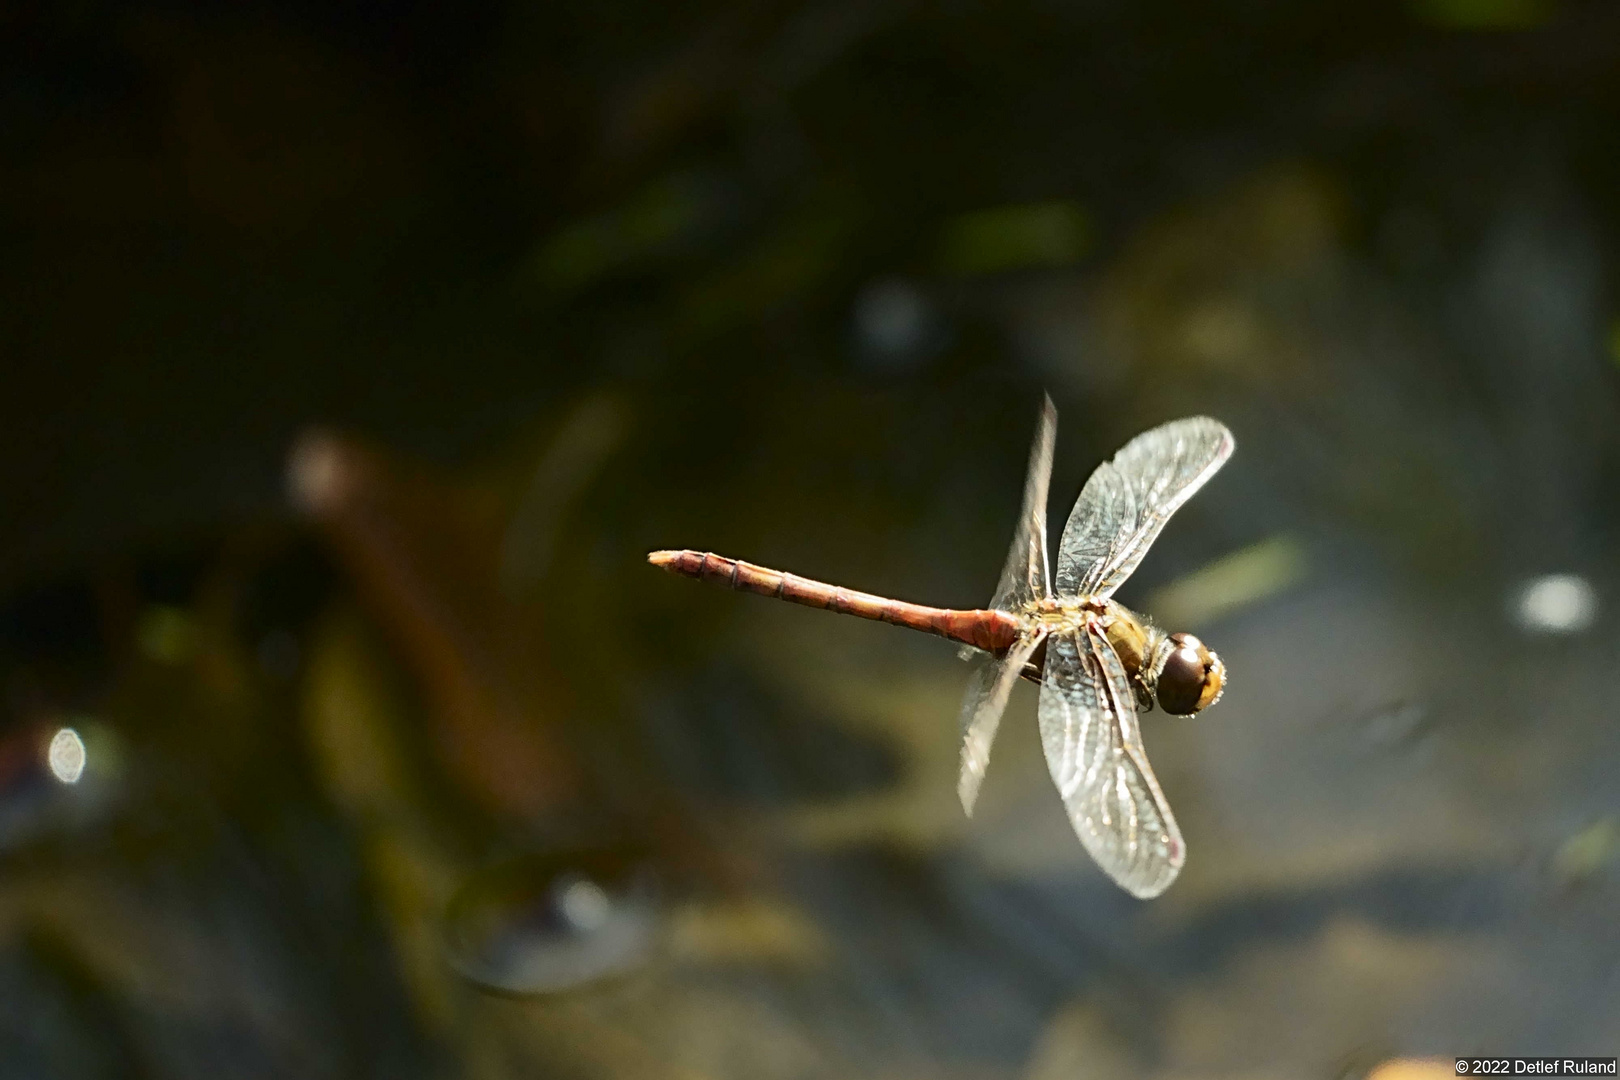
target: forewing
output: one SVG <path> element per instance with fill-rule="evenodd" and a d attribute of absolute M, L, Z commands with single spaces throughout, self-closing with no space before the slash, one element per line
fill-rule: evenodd
<path fill-rule="evenodd" d="M 1171 515 L 1217 472 L 1233 452 L 1234 438 L 1224 425 L 1206 416 L 1171 421 L 1136 437 L 1090 476 L 1066 523 L 1058 556 L 1057 589 L 1059 595 L 1110 595 L 1133 572 Z"/>
<path fill-rule="evenodd" d="M 1056 410 L 1048 395 L 1043 403 L 1026 473 L 1021 511 L 1012 544 L 990 607 L 1003 610 L 1015 610 L 1033 600 L 1051 595 L 1047 545 L 1047 504 L 1055 436 Z"/>
<path fill-rule="evenodd" d="M 961 720 L 963 737 L 958 791 L 965 813 L 971 816 L 987 766 L 991 746 L 1013 686 L 1023 671 L 1025 664 L 1043 639 L 1045 632 L 1037 629 L 1019 640 L 1001 659 L 982 651 L 974 657 L 974 669 L 962 703 Z"/>
<path fill-rule="evenodd" d="M 1119 658 L 1097 628 L 1054 633 L 1047 640 L 1044 677 L 1039 700 L 1039 725 L 1049 769 L 1080 840 L 1100 867 L 1127 892 L 1144 899 L 1160 895 L 1178 875 L 1186 854 L 1181 834 L 1148 762 L 1141 742 L 1131 686 Z"/>

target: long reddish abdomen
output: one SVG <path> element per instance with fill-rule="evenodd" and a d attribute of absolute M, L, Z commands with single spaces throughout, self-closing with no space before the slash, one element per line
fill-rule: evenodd
<path fill-rule="evenodd" d="M 960 610 L 935 608 L 859 592 L 721 556 L 688 550 L 650 552 L 649 562 L 679 575 L 716 582 L 737 590 L 770 596 L 796 603 L 921 630 L 997 654 L 1005 652 L 1019 638 L 1022 628 L 1018 619 L 1009 613 L 992 609 Z"/>

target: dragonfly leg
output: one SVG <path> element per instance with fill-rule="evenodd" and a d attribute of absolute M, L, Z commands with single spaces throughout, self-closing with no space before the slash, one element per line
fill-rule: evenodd
<path fill-rule="evenodd" d="M 1046 653 L 1046 641 L 1044 638 L 1026 662 L 1020 676 L 1038 685 L 1042 683 L 1042 673 L 1044 669 Z"/>

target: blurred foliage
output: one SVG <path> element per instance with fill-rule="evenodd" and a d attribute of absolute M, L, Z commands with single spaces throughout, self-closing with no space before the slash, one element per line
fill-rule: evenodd
<path fill-rule="evenodd" d="M 0 416 L 0 1076 L 1345 1078 L 1417 1075 L 1460 1048 L 1554 1054 L 1615 1043 L 1616 735 L 1613 714 L 1620 421 L 1614 269 L 1620 211 L 1620 11 L 1605 3 L 1443 0 L 1396 4 L 860 3 L 137 3 L 0 8 L 0 344 L 10 377 Z M 981 605 L 1007 541 L 1030 424 L 1043 387 L 1063 410 L 1051 515 L 1060 519 L 1090 469 L 1133 434 L 1175 414 L 1212 413 L 1237 431 L 1236 459 L 1169 527 L 1123 597 L 1221 650 L 1232 689 L 1205 719 L 1149 722 L 1145 736 L 1192 851 L 1185 875 L 1160 902 L 1139 906 L 1091 869 L 1056 803 L 1020 691 L 971 823 L 953 798 L 960 669 L 940 643 L 670 579 L 645 567 L 649 548 L 701 547 L 912 600 Z M 1578 634 L 1534 636 L 1515 620 L 1513 597 L 1554 571 L 1589 583 L 1598 613 Z M 83 736 L 84 775 L 60 780 L 47 748 L 64 727 Z"/>
<path fill-rule="evenodd" d="M 1420 16 L 1439 25 L 1468 30 L 1523 30 L 1544 24 L 1558 12 L 1557 0 L 1422 0 L 1413 7 Z"/>
<path fill-rule="evenodd" d="M 1088 244 L 1088 223 L 1082 210 L 1072 202 L 1060 201 L 983 210 L 962 216 L 947 223 L 941 244 L 940 264 L 946 272 L 963 275 L 1026 268 L 1063 267 L 1079 260 Z"/>

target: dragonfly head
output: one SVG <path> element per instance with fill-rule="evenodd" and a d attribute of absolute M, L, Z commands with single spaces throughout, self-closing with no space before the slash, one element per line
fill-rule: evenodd
<path fill-rule="evenodd" d="M 1170 715 L 1192 715 L 1218 701 L 1224 688 L 1225 668 L 1218 656 L 1193 635 L 1177 633 L 1167 636 L 1157 650 L 1154 684 L 1159 705 Z"/>

